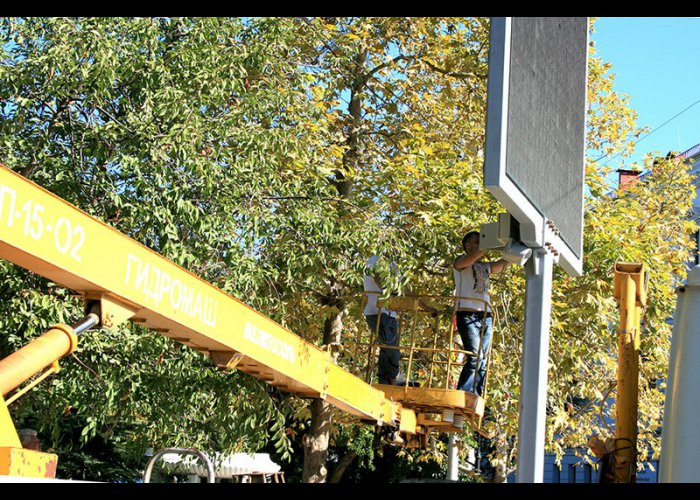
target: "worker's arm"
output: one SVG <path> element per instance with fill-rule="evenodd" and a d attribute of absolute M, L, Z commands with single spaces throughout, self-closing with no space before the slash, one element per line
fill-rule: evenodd
<path fill-rule="evenodd" d="M 504 259 L 500 259 L 499 261 L 493 262 L 491 264 L 491 274 L 495 274 L 500 272 L 509 266 L 513 264 L 512 263 L 507 261 Z"/>
<path fill-rule="evenodd" d="M 457 259 L 454 264 L 454 268 L 459 271 L 460 271 L 472 265 L 482 257 L 486 252 L 480 250 L 470 255 L 464 254 Z M 499 273 L 512 264 L 504 259 L 499 260 L 491 263 L 491 273 L 494 274 Z"/>
<path fill-rule="evenodd" d="M 460 271 L 472 265 L 485 255 L 486 251 L 480 250 L 468 255 L 464 254 L 457 258 L 453 265 L 456 270 Z"/>

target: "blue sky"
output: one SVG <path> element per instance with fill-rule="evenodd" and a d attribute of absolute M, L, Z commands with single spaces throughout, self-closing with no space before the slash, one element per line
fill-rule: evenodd
<path fill-rule="evenodd" d="M 600 17 L 596 22 L 593 37 L 599 57 L 613 65 L 611 72 L 615 74 L 615 90 L 630 96 L 629 106 L 638 112 L 638 124 L 652 127 L 652 133 L 641 137 L 633 157 L 624 160 L 620 157 L 607 158 L 610 167 L 617 168 L 630 167 L 632 162 L 641 161 L 646 153 L 657 152 L 664 154 L 671 150 L 683 152 L 700 142 L 700 17 Z"/>

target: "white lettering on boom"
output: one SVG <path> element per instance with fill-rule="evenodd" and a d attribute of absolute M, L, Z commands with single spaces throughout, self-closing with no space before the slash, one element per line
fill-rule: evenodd
<path fill-rule="evenodd" d="M 293 346 L 273 336 L 273 335 L 258 328 L 253 324 L 246 322 L 244 333 L 244 338 L 250 341 L 275 355 L 276 355 L 292 363 L 295 363 L 295 354 Z"/>
<path fill-rule="evenodd" d="M 138 256 L 128 253 L 125 280 L 126 285 L 131 286 L 136 290 L 144 294 L 147 303 L 152 301 L 156 307 L 160 306 L 165 297 L 171 307 L 211 327 L 216 326 L 218 303 L 214 298 L 205 296 L 177 278 L 173 278 L 170 274 L 143 260 Z"/>

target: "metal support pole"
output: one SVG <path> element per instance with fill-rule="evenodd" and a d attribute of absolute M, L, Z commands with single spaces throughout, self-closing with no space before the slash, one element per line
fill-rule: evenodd
<path fill-rule="evenodd" d="M 521 377 L 519 430 L 518 435 L 519 445 L 517 465 L 517 482 L 522 483 L 543 482 L 547 383 L 553 262 L 552 254 L 541 248 L 534 250 L 532 256 L 526 265 L 526 286 L 525 321 Z"/>
<path fill-rule="evenodd" d="M 458 481 L 458 468 L 459 464 L 458 451 L 458 446 L 456 438 L 454 433 L 449 433 L 448 438 L 447 453 L 448 457 L 447 470 L 447 480 Z"/>
<path fill-rule="evenodd" d="M 695 266 L 689 273 L 686 285 L 678 288 L 676 308 L 673 320 L 673 330 L 664 414 L 662 441 L 659 469 L 659 480 L 663 483 L 700 483 L 698 468 L 700 461 L 700 435 L 697 422 L 700 414 L 700 392 L 698 384 L 700 377 L 700 287 L 700 266 Z"/>

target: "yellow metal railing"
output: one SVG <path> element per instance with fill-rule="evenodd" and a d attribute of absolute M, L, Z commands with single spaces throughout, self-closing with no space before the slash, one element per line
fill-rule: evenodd
<path fill-rule="evenodd" d="M 363 358 L 361 353 L 366 351 L 366 361 L 363 376 L 368 383 L 372 383 L 375 378 L 379 349 L 394 349 L 401 352 L 401 368 L 405 368 L 405 379 L 404 386 L 409 387 L 416 382 L 420 382 L 420 387 L 450 389 L 455 389 L 460 372 L 466 361 L 466 356 L 475 356 L 478 367 L 482 356 L 482 346 L 485 324 L 482 325 L 478 350 L 475 352 L 456 347 L 455 330 L 455 318 L 459 301 L 468 297 L 456 296 L 417 295 L 413 296 L 398 296 L 378 301 L 378 316 L 387 311 L 395 312 L 399 323 L 398 334 L 398 345 L 394 346 L 378 343 L 379 335 L 380 321 L 377 321 L 376 329 L 372 331 L 365 326 L 367 341 L 363 341 L 363 334 L 359 336 L 354 348 L 354 363 L 353 370 L 358 371 L 357 362 Z M 491 313 L 496 324 L 495 312 L 489 303 L 478 299 L 468 298 L 471 300 L 484 303 L 483 308 Z M 420 306 L 421 301 L 428 302 L 439 311 L 435 315 Z M 486 375 L 484 382 L 484 394 L 487 388 L 490 355 L 488 356 Z M 372 294 L 381 295 L 381 292 L 365 292 L 362 299 L 367 300 L 367 295 Z M 429 360 L 422 362 L 425 356 L 421 353 L 429 353 Z"/>

